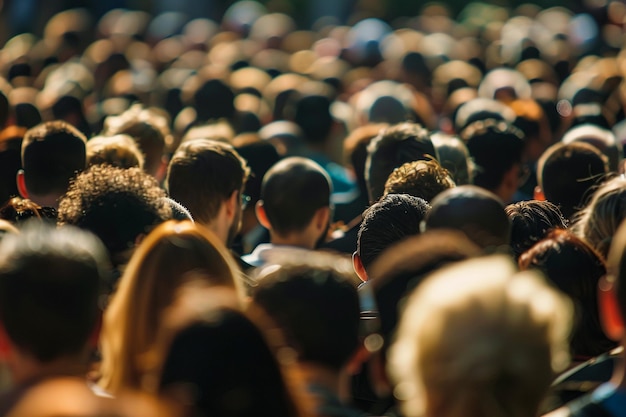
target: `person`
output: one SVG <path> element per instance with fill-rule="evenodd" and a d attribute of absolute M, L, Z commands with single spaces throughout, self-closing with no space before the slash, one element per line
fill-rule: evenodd
<path fill-rule="evenodd" d="M 503 203 L 497 196 L 482 188 L 471 185 L 466 185 L 447 190 L 438 195 L 431 204 L 431 210 L 427 213 L 423 225 L 423 230 L 450 229 L 462 231 L 467 237 L 487 252 L 503 250 L 508 251 L 510 242 L 511 226 L 510 221 L 504 209 Z"/>
<path fill-rule="evenodd" d="M 332 190 L 330 178 L 321 166 L 311 160 L 300 157 L 290 157 L 282 160 L 269 169 L 263 178 L 260 199 L 255 210 L 260 223 L 270 231 L 270 243 L 258 245 L 251 254 L 241 257 L 244 261 L 256 268 L 270 262 L 270 258 L 280 252 L 290 251 L 295 255 L 305 256 L 306 252 L 316 249 L 320 242 L 325 239 L 332 217 L 330 197 Z"/>
<path fill-rule="evenodd" d="M 556 205 L 548 201 L 531 200 L 529 201 L 523 201 L 511 204 L 505 207 L 505 211 L 511 222 L 511 248 L 516 259 L 519 259 L 520 255 L 525 252 L 542 239 L 553 229 L 567 229 L 569 222 L 564 217 Z"/>
<path fill-rule="evenodd" d="M 345 393 L 349 392 L 347 376 L 351 373 L 352 361 L 357 360 L 359 344 L 359 300 L 357 292 L 346 273 L 335 267 L 334 256 L 327 257 L 318 254 L 305 260 L 297 260 L 275 267 L 264 268 L 258 279 L 258 284 L 252 295 L 252 303 L 268 315 L 285 336 L 286 345 L 295 351 L 296 366 L 310 392 L 316 399 L 315 416 L 362 416 L 362 413 L 348 406 Z"/>
<path fill-rule="evenodd" d="M 230 247 L 241 225 L 243 197 L 243 190 L 250 172 L 246 162 L 230 145 L 221 142 L 204 139 L 195 139 L 182 144 L 173 155 L 168 168 L 166 180 L 166 187 L 171 198 L 180 203 L 190 211 L 195 221 L 207 228 L 217 235 L 224 245 Z"/>
<path fill-rule="evenodd" d="M 383 195 L 385 184 L 389 175 L 398 167 L 407 162 L 423 159 L 437 159 L 437 154 L 429 135 L 429 131 L 417 123 L 402 123 L 388 127 L 380 132 L 377 137 L 373 139 L 368 146 L 368 155 L 365 170 L 365 175 L 370 203 L 374 203 Z"/>
<path fill-rule="evenodd" d="M 109 136 L 124 134 L 131 136 L 136 142 L 144 156 L 144 168 L 146 172 L 160 182 L 164 179 L 167 167 L 167 152 L 173 141 L 169 129 L 168 120 L 153 109 L 145 109 L 140 103 L 132 106 L 122 114 L 115 116 L 110 116 L 105 119 L 102 135 Z"/>
<path fill-rule="evenodd" d="M 357 239 L 357 248 L 353 255 L 353 266 L 356 273 L 363 282 L 368 281 L 368 272 L 372 264 L 385 249 L 408 236 L 419 234 L 421 223 L 430 209 L 430 205 L 423 199 L 405 194 L 388 194 L 365 211 L 363 215 L 363 220 L 360 226 Z"/>
<path fill-rule="evenodd" d="M 608 172 L 607 160 L 605 156 L 593 146 L 582 142 L 574 142 L 569 144 L 558 143 L 548 148 L 539 159 L 537 167 L 538 185 L 535 194 L 557 205 L 565 217 L 572 221 L 576 212 L 584 207 L 594 187 L 600 183 Z"/>
<path fill-rule="evenodd" d="M 612 240 L 619 226 L 626 217 L 626 179 L 619 176 L 606 181 L 597 188 L 586 207 L 579 212 L 577 219 L 571 227 L 573 232 L 591 244 L 603 257 L 607 257 Z"/>
<path fill-rule="evenodd" d="M 101 342 L 102 352 L 101 378 L 98 383 L 107 392 L 115 394 L 124 389 L 155 390 L 154 374 L 162 364 L 163 357 L 155 353 L 157 336 L 163 313 L 172 304 L 175 291 L 190 277 L 190 273 L 201 274 L 208 285 L 228 287 L 241 295 L 241 287 L 236 266 L 229 253 L 218 238 L 200 225 L 189 222 L 170 221 L 162 224 L 146 237 L 136 251 L 119 282 L 119 287 L 111 299 L 104 316 Z"/>
<path fill-rule="evenodd" d="M 97 164 L 107 164 L 123 168 L 137 167 L 143 169 L 144 163 L 144 156 L 136 143 L 131 136 L 124 134 L 109 136 L 100 136 L 92 137 L 87 143 L 87 166 L 91 166 Z"/>
<path fill-rule="evenodd" d="M 77 177 L 59 203 L 58 225 L 73 225 L 90 231 L 100 238 L 109 252 L 112 265 L 120 272 L 128 261 L 139 241 L 156 226 L 172 217 L 172 211 L 169 204 L 165 199 L 165 193 L 158 185 L 156 180 L 139 168 L 124 169 L 106 165 L 95 165 Z"/>
<path fill-rule="evenodd" d="M 473 184 L 496 194 L 503 202 L 510 203 L 520 184 L 520 178 L 522 171 L 522 160 L 525 144 L 525 137 L 520 130 L 501 120 L 487 119 L 474 122 L 463 129 L 461 136 L 467 147 L 475 165 Z"/>
<path fill-rule="evenodd" d="M 25 132 L 21 147 L 22 163 L 22 168 L 17 174 L 17 184 L 20 195 L 24 198 L 31 200 L 40 206 L 57 208 L 60 199 L 67 190 L 73 177 L 85 169 L 86 165 L 86 137 L 72 126 L 62 121 L 45 122 Z"/>
<path fill-rule="evenodd" d="M 461 139 L 456 136 L 449 135 L 439 132 L 431 134 L 431 139 L 439 157 L 439 161 L 442 167 L 448 170 L 456 185 L 464 185 L 473 183 L 473 167 L 470 155 L 466 146 Z"/>
<path fill-rule="evenodd" d="M 425 161 L 420 160 L 418 161 L 408 162 L 397 168 L 390 174 L 385 185 L 384 195 L 393 194 L 407 194 L 421 198 L 430 203 L 436 195 L 448 189 L 455 187 L 456 185 L 449 172 L 444 168 L 435 160 Z"/>
<path fill-rule="evenodd" d="M 567 144 L 575 142 L 580 142 L 587 143 L 595 147 L 606 156 L 609 170 L 612 172 L 618 172 L 623 156 L 623 150 L 617 140 L 615 135 L 612 131 L 590 123 L 585 123 L 571 128 L 563 135 L 561 142 Z"/>
<path fill-rule="evenodd" d="M 87 389 L 86 376 L 97 339 L 101 311 L 98 304 L 103 282 L 107 279 L 109 268 L 105 247 L 92 235 L 73 227 L 58 229 L 42 223 L 31 223 L 22 229 L 21 234 L 6 234 L 0 244 L 0 353 L 3 362 L 7 363 L 14 383 L 14 389 L 0 395 L 0 416 L 6 416 L 42 384 L 60 378 L 68 378 Z"/>
<path fill-rule="evenodd" d="M 612 242 L 607 261 L 607 275 L 600 280 L 598 288 L 600 320 L 607 336 L 624 347 L 625 336 L 624 317 L 626 317 L 626 293 L 624 289 L 624 282 L 626 251 L 626 223 L 622 223 L 618 229 Z M 616 417 L 626 416 L 625 405 L 626 379 L 623 372 L 624 349 L 617 354 L 618 360 L 614 368 L 613 375 L 610 381 L 606 381 L 592 392 L 573 401 L 547 415 L 551 417 L 562 416 L 582 417 L 598 415 Z"/>
<path fill-rule="evenodd" d="M 410 296 L 402 313 L 396 339 L 390 349 L 388 369 L 406 417 L 427 416 L 449 417 L 454 416 L 531 417 L 537 415 L 540 404 L 553 378 L 553 372 L 563 370 L 569 362 L 568 337 L 571 324 L 571 306 L 566 297 L 546 284 L 540 274 L 527 271 L 519 273 L 515 265 L 505 255 L 492 255 L 455 264 L 428 276 Z"/>
<path fill-rule="evenodd" d="M 543 272 L 548 280 L 554 284 L 572 299 L 577 318 L 571 340 L 571 349 L 574 363 L 580 363 L 611 350 L 615 347 L 614 343 L 607 338 L 602 331 L 598 314 L 597 293 L 598 282 L 606 273 L 606 267 L 603 256 L 595 250 L 585 241 L 577 237 L 570 231 L 563 229 L 555 229 L 521 255 L 519 259 L 520 270 L 537 269 Z"/>

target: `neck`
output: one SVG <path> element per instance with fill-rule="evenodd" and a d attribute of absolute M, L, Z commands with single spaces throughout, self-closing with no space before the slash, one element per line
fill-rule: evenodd
<path fill-rule="evenodd" d="M 223 226 L 220 221 L 204 222 L 196 220 L 196 224 L 197 223 L 203 226 L 207 229 L 214 233 L 222 243 L 226 246 L 229 244 L 228 239 L 228 228 Z"/>
<path fill-rule="evenodd" d="M 277 234 L 270 231 L 270 240 L 272 244 L 276 245 L 280 245 L 293 246 L 305 249 L 313 250 L 315 247 L 317 239 L 314 239 L 307 235 L 306 233 L 294 232 L 284 235 Z"/>
<path fill-rule="evenodd" d="M 8 364 L 13 381 L 17 384 L 22 384 L 35 379 L 44 378 L 54 376 L 68 376 L 85 377 L 88 370 L 88 361 L 85 354 L 67 356 L 55 359 L 51 361 L 42 362 L 28 354 L 18 352 L 13 354 Z"/>

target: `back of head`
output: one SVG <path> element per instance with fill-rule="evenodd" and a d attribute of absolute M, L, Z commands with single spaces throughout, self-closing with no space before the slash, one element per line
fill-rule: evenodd
<path fill-rule="evenodd" d="M 170 162 L 166 182 L 170 196 L 188 209 L 196 220 L 206 224 L 211 223 L 218 214 L 221 204 L 231 196 L 233 192 L 242 192 L 249 174 L 249 169 L 244 161 L 230 144 L 204 139 L 196 139 L 182 144 L 175 153 Z"/>
<path fill-rule="evenodd" d="M 553 229 L 566 229 L 568 226 L 568 221 L 564 217 L 556 205 L 547 201 L 541 201 L 533 200 L 531 201 L 524 201 L 508 205 L 505 210 L 511 222 L 511 247 L 516 258 L 543 238 L 547 233 Z"/>
<path fill-rule="evenodd" d="M 504 210 L 504 206 L 499 198 L 488 191 L 476 186 L 467 185 L 454 188 L 443 192 L 433 200 L 431 209 L 426 217 L 424 226 L 426 230 L 448 228 L 462 231 L 468 238 L 487 251 L 497 250 L 508 246 L 510 241 L 510 222 Z"/>
<path fill-rule="evenodd" d="M 299 361 L 325 367 L 337 371 L 341 369 L 355 352 L 358 344 L 359 314 L 359 301 L 356 289 L 351 283 L 348 275 L 333 266 L 333 257 L 312 258 L 304 263 L 267 268 L 262 273 L 258 285 L 253 294 L 253 301 L 269 315 L 284 332 L 288 345 L 295 349 Z"/>
<path fill-rule="evenodd" d="M 437 159 L 437 155 L 428 131 L 420 125 L 415 123 L 404 123 L 388 127 L 380 132 L 378 136 L 371 141 L 368 147 L 368 156 L 365 168 L 365 175 L 370 201 L 375 202 L 384 194 L 384 187 L 388 177 L 394 169 L 407 162 L 432 158 Z"/>
<path fill-rule="evenodd" d="M 438 155 L 441 166 L 448 170 L 456 185 L 464 185 L 473 183 L 473 169 L 470 160 L 470 156 L 466 146 L 457 136 L 448 136 L 441 133 L 435 133 L 430 137 Z"/>
<path fill-rule="evenodd" d="M 617 141 L 615 134 L 610 130 L 591 124 L 584 124 L 572 128 L 565 133 L 561 141 L 566 144 L 576 142 L 580 142 L 587 143 L 595 147 L 607 157 L 609 170 L 615 172 L 619 171 L 619 164 L 621 161 L 623 151 Z"/>
<path fill-rule="evenodd" d="M 382 252 L 394 243 L 399 241 L 406 237 L 420 233 L 420 226 L 430 209 L 430 205 L 424 199 L 404 194 L 388 194 L 379 201 L 368 208 L 364 213 L 357 237 L 357 253 L 365 270 L 369 270 L 370 265 Z"/>
<path fill-rule="evenodd" d="M 570 220 L 577 210 L 583 207 L 589 195 L 589 190 L 601 180 L 607 172 L 606 158 L 595 148 L 588 144 L 576 142 L 568 144 L 558 143 L 547 149 L 541 157 L 537 165 L 538 182 L 547 200 L 559 206 L 560 210 Z"/>
<path fill-rule="evenodd" d="M 435 196 L 448 189 L 456 186 L 448 171 L 440 165 L 436 160 L 424 161 L 420 160 L 406 163 L 395 169 L 389 176 L 385 185 L 385 195 L 390 194 L 407 194 L 421 198 L 428 202 L 432 201 Z"/>
<path fill-rule="evenodd" d="M 463 131 L 461 135 L 466 144 L 474 163 L 474 184 L 481 187 L 494 192 L 500 187 L 507 173 L 517 164 L 521 164 L 524 147 L 524 137 L 522 132 L 506 122 L 492 119 L 486 119 L 469 124 Z"/>
<path fill-rule="evenodd" d="M 138 168 L 123 169 L 105 165 L 95 165 L 75 178 L 59 205 L 58 220 L 60 224 L 70 224 L 91 231 L 101 239 L 109 251 L 115 264 L 119 262 L 115 258 L 134 246 L 139 236 L 147 233 L 155 226 L 171 217 L 171 210 L 164 198 L 165 194 L 155 179 Z"/>
<path fill-rule="evenodd" d="M 123 134 L 108 136 L 99 136 L 91 138 L 87 143 L 87 165 L 90 166 L 98 164 L 107 164 L 122 168 L 129 168 L 134 167 L 143 168 L 144 164 L 144 156 L 135 141 L 129 135 Z"/>
<path fill-rule="evenodd" d="M 596 189 L 591 199 L 585 208 L 578 213 L 578 217 L 572 228 L 579 237 L 583 238 L 605 257 L 607 256 L 613 238 L 619 226 L 626 217 L 626 179 L 620 176 L 605 182 Z"/>
<path fill-rule="evenodd" d="M 452 416 L 475 415 L 532 417 L 537 414 L 539 405 L 553 377 L 553 371 L 561 371 L 569 363 L 568 336 L 571 323 L 571 306 L 565 297 L 545 284 L 541 276 L 529 271 L 519 273 L 513 263 L 506 256 L 494 256 L 462 262 L 440 271 L 427 278 L 410 297 L 401 318 L 397 339 L 390 351 L 390 371 L 404 405 L 405 416 Z"/>
<path fill-rule="evenodd" d="M 269 222 L 273 230 L 279 234 L 285 235 L 291 232 L 297 232 L 303 230 L 311 221 L 318 209 L 325 207 L 330 207 L 330 196 L 332 189 L 330 178 L 323 168 L 313 161 L 305 158 L 297 157 L 291 157 L 282 160 L 269 169 L 263 179 L 261 191 L 261 199 Z"/>
<path fill-rule="evenodd" d="M 0 320 L 12 344 L 22 352 L 43 363 L 84 353 L 88 340 L 95 328 L 98 317 L 98 300 L 108 271 L 106 252 L 99 241 L 90 234 L 71 227 L 57 228 L 41 223 L 31 223 L 22 229 L 22 233 L 18 235 L 6 234 L 0 245 Z"/>
<path fill-rule="evenodd" d="M 55 121 L 41 124 L 27 131 L 22 142 L 22 164 L 25 174 L 25 184 L 29 193 L 40 196 L 54 194 L 62 195 L 67 189 L 71 178 L 86 167 L 86 137 L 72 126 L 62 121 Z"/>
<path fill-rule="evenodd" d="M 299 99 L 295 105 L 294 121 L 298 124 L 304 133 L 305 139 L 311 143 L 322 143 L 327 139 L 332 127 L 333 119 L 330 110 L 331 102 L 328 97 L 321 95 L 309 95 Z"/>
<path fill-rule="evenodd" d="M 573 353 L 582 358 L 597 356 L 613 348 L 614 344 L 608 340 L 601 330 L 598 313 L 597 292 L 598 282 L 606 273 L 606 267 L 602 256 L 583 240 L 578 238 L 568 230 L 553 230 L 544 238 L 520 256 L 519 265 L 522 270 L 533 268 L 541 270 L 549 280 L 572 299 L 577 315 L 577 319 L 571 343 Z"/>
<path fill-rule="evenodd" d="M 220 309 L 186 326 L 174 337 L 165 360 L 160 380 L 160 392 L 165 395 L 180 396 L 185 395 L 186 404 L 204 416 L 243 417 L 271 416 L 286 417 L 294 415 L 290 398 L 278 364 L 259 329 L 241 313 L 234 310 Z"/>

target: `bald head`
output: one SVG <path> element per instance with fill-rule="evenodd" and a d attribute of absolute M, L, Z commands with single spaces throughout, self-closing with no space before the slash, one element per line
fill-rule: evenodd
<path fill-rule="evenodd" d="M 483 249 L 492 250 L 509 245 L 510 237 L 510 223 L 502 202 L 497 196 L 481 188 L 469 185 L 465 185 L 447 190 L 437 196 L 432 202 L 432 207 L 425 220 L 425 229 L 453 229 L 462 231 L 469 238 Z"/>

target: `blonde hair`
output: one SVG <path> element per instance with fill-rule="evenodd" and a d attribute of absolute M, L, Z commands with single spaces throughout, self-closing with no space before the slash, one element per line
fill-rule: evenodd
<path fill-rule="evenodd" d="M 572 226 L 572 231 L 578 236 L 586 240 L 599 252 L 606 258 L 613 238 L 619 226 L 626 217 L 626 178 L 619 176 L 605 182 L 596 190 L 588 204 L 579 213 L 575 222 Z"/>
<path fill-rule="evenodd" d="M 145 389 L 143 378 L 161 365 L 163 358 L 154 353 L 163 313 L 173 302 L 177 290 L 192 276 L 202 276 L 211 285 L 234 288 L 241 298 L 243 293 L 239 281 L 237 267 L 230 254 L 216 236 L 201 226 L 187 221 L 182 222 L 168 221 L 158 227 L 146 237 L 133 256 L 120 281 L 119 286 L 104 314 L 101 346 L 103 358 L 100 385 L 113 394 L 124 388 Z"/>
<path fill-rule="evenodd" d="M 532 417 L 536 415 L 541 400 L 553 377 L 553 371 L 562 370 L 569 363 L 568 336 L 571 326 L 572 307 L 566 297 L 547 285 L 538 272 L 518 272 L 511 260 L 501 254 L 466 261 L 441 270 L 427 278 L 410 297 L 401 319 L 397 339 L 390 349 L 389 372 L 395 383 L 394 396 L 404 402 L 404 414 L 408 417 L 421 416 L 451 416 Z"/>
<path fill-rule="evenodd" d="M 135 167 L 143 169 L 144 163 L 144 156 L 136 143 L 131 136 L 124 134 L 109 136 L 97 136 L 90 139 L 87 143 L 87 166 L 99 164 L 107 164 L 122 168 L 128 168 Z"/>

